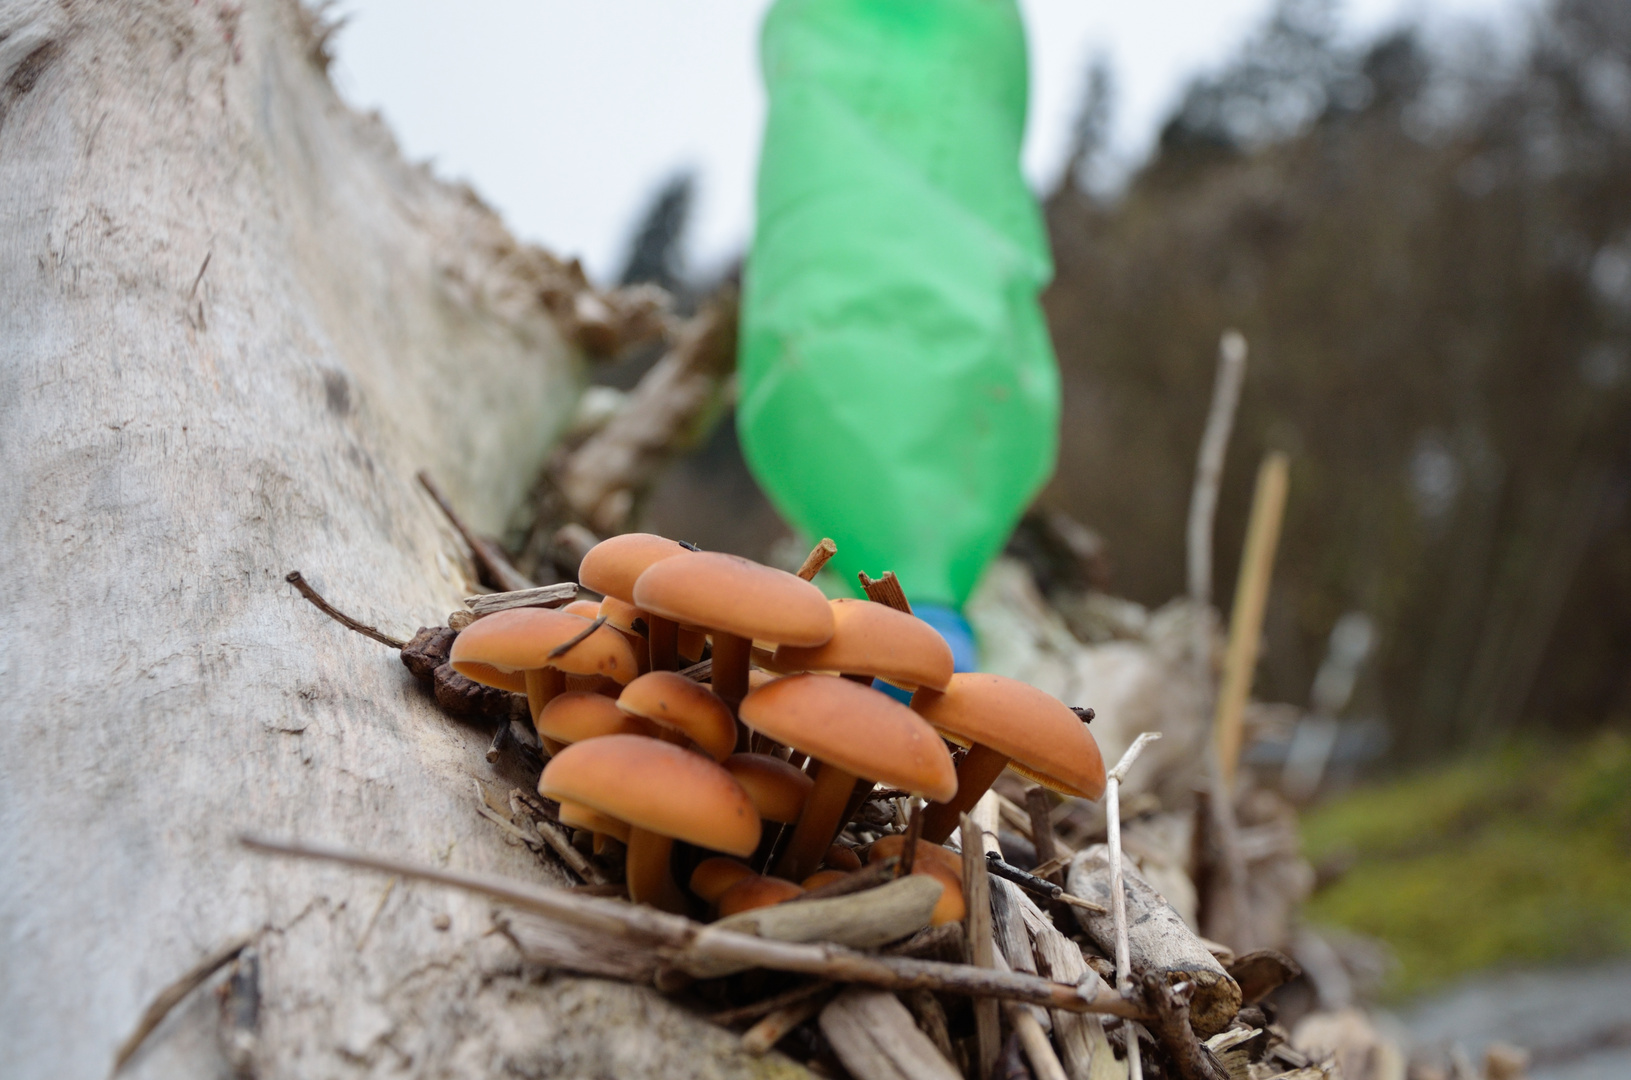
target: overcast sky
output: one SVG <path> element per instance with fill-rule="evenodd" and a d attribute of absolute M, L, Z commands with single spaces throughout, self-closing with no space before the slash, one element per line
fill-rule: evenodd
<path fill-rule="evenodd" d="M 381 110 L 410 159 L 434 159 L 439 175 L 468 180 L 518 234 L 563 255 L 580 255 L 592 276 L 602 282 L 618 272 L 634 218 L 663 179 L 686 167 L 699 172 L 699 191 L 689 253 L 694 266 L 716 265 L 744 247 L 751 229 L 753 176 L 765 104 L 755 61 L 758 28 L 767 0 L 346 0 L 339 7 L 349 20 L 337 38 L 336 83 L 352 104 Z M 1024 162 L 1027 175 L 1038 189 L 1057 179 L 1090 58 L 1103 54 L 1111 63 L 1117 89 L 1112 149 L 1122 161 L 1138 161 L 1191 76 L 1219 65 L 1265 16 L 1267 0 L 1021 0 L 1030 41 L 1032 94 Z M 1464 19 L 1514 20 L 1527 0 L 1346 0 L 1343 19 L 1349 35 L 1370 35 L 1406 19 L 1441 25 Z"/>

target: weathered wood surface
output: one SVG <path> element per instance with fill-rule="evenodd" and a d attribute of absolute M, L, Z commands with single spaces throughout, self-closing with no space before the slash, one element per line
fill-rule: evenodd
<path fill-rule="evenodd" d="M 524 496 L 575 398 L 580 366 L 549 313 L 583 294 L 560 264 L 518 244 L 473 196 L 402 162 L 382 126 L 345 108 L 323 74 L 315 21 L 290 0 L 106 0 L 97 4 L 12 0 L 0 4 L 0 708 L 0 1076 L 101 1079 L 151 999 L 197 961 L 242 934 L 254 935 L 260 983 L 252 1068 L 261 1079 L 376 1075 L 762 1075 L 791 1069 L 785 1059 L 742 1055 L 734 1039 L 635 987 L 528 976 L 481 898 L 329 866 L 264 858 L 233 842 L 244 829 L 335 841 L 455 867 L 542 881 L 547 871 L 473 809 L 468 778 L 487 774 L 486 733 L 440 716 L 392 651 L 327 621 L 282 578 L 297 568 L 337 605 L 401 638 L 441 621 L 475 585 L 462 545 L 413 476 L 428 467 L 479 531 L 498 532 Z M 137 1052 L 122 1076 L 226 1076 L 221 1014 L 209 983 L 187 997 Z"/>
<path fill-rule="evenodd" d="M 1196 1032 L 1206 1038 L 1224 1029 L 1242 1005 L 1240 988 L 1194 932 L 1156 890 L 1128 863 L 1125 868 L 1129 957 L 1135 977 L 1157 972 L 1173 984 L 1192 980 L 1196 987 L 1190 1016 Z M 1070 867 L 1067 880 L 1070 891 L 1087 899 L 1108 903 L 1111 897 L 1108 847 L 1100 843 L 1077 854 Z M 1105 952 L 1114 949 L 1114 931 L 1111 917 L 1075 908 L 1075 913 L 1086 934 Z"/>

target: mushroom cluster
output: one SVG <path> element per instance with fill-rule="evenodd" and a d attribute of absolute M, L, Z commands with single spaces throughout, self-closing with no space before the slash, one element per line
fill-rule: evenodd
<path fill-rule="evenodd" d="M 962 918 L 961 861 L 939 846 L 962 813 L 1008 765 L 1067 794 L 1095 798 L 1104 790 L 1104 766 L 1092 737 L 1070 709 L 1033 687 L 997 676 L 954 674 L 951 650 L 933 627 L 884 603 L 827 597 L 806 579 L 732 555 L 703 551 L 659 536 L 635 533 L 603 540 L 582 559 L 578 583 L 603 599 L 575 602 L 564 609 L 516 608 L 481 617 L 458 636 L 449 659 L 457 671 L 478 682 L 526 694 L 537 735 L 550 754 L 537 790 L 560 805 L 561 822 L 594 833 L 597 855 L 625 843 L 629 899 L 675 912 L 728 914 L 788 900 L 861 869 L 860 855 L 839 837 L 877 784 L 928 800 L 914 873 L 932 877 L 944 887 L 935 922 Z M 885 837 L 867 852 L 873 861 L 899 854 L 905 839 Z M 872 687 L 876 679 L 913 694 L 910 706 Z M 948 743 L 969 748 L 957 765 Z"/>

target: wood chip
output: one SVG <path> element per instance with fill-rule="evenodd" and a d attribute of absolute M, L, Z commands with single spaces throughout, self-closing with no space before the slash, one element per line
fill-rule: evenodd
<path fill-rule="evenodd" d="M 820 1029 L 846 1069 L 858 1080 L 962 1080 L 958 1072 L 938 1051 L 931 1040 L 918 1029 L 909 1011 L 890 992 L 854 987 L 839 995 L 821 1011 Z"/>
<path fill-rule="evenodd" d="M 571 581 L 515 591 L 484 594 L 466 597 L 464 602 L 476 619 L 504 610 L 527 607 L 559 608 L 575 599 L 579 590 L 577 585 Z"/>

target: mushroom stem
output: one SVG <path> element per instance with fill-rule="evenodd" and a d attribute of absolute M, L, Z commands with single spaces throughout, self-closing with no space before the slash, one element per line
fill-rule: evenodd
<path fill-rule="evenodd" d="M 649 670 L 658 671 L 677 670 L 678 650 L 678 625 L 672 620 L 647 612 L 649 651 Z"/>
<path fill-rule="evenodd" d="M 1009 758 L 999 752 L 976 742 L 956 769 L 957 791 L 951 800 L 945 803 L 930 803 L 923 814 L 922 839 L 934 844 L 942 844 L 958 826 L 959 816 L 969 811 L 987 791 L 1009 762 Z"/>
<path fill-rule="evenodd" d="M 857 776 L 829 763 L 822 762 L 816 772 L 814 783 L 790 840 L 776 864 L 774 875 L 794 881 L 801 881 L 813 871 L 841 825 L 844 810 L 856 785 Z"/>
<path fill-rule="evenodd" d="M 673 842 L 671 838 L 640 828 L 631 828 L 627 844 L 626 875 L 629 897 L 635 903 L 645 903 L 671 913 L 682 914 L 686 913 L 686 900 L 671 876 L 670 857 Z"/>
<path fill-rule="evenodd" d="M 530 715 L 535 729 L 540 712 L 547 703 L 565 689 L 565 673 L 558 669 L 546 667 L 523 671 Z"/>
<path fill-rule="evenodd" d="M 713 638 L 712 683 L 715 693 L 730 706 L 734 715 L 748 690 L 748 681 L 752 644 L 751 639 L 715 630 Z"/>

